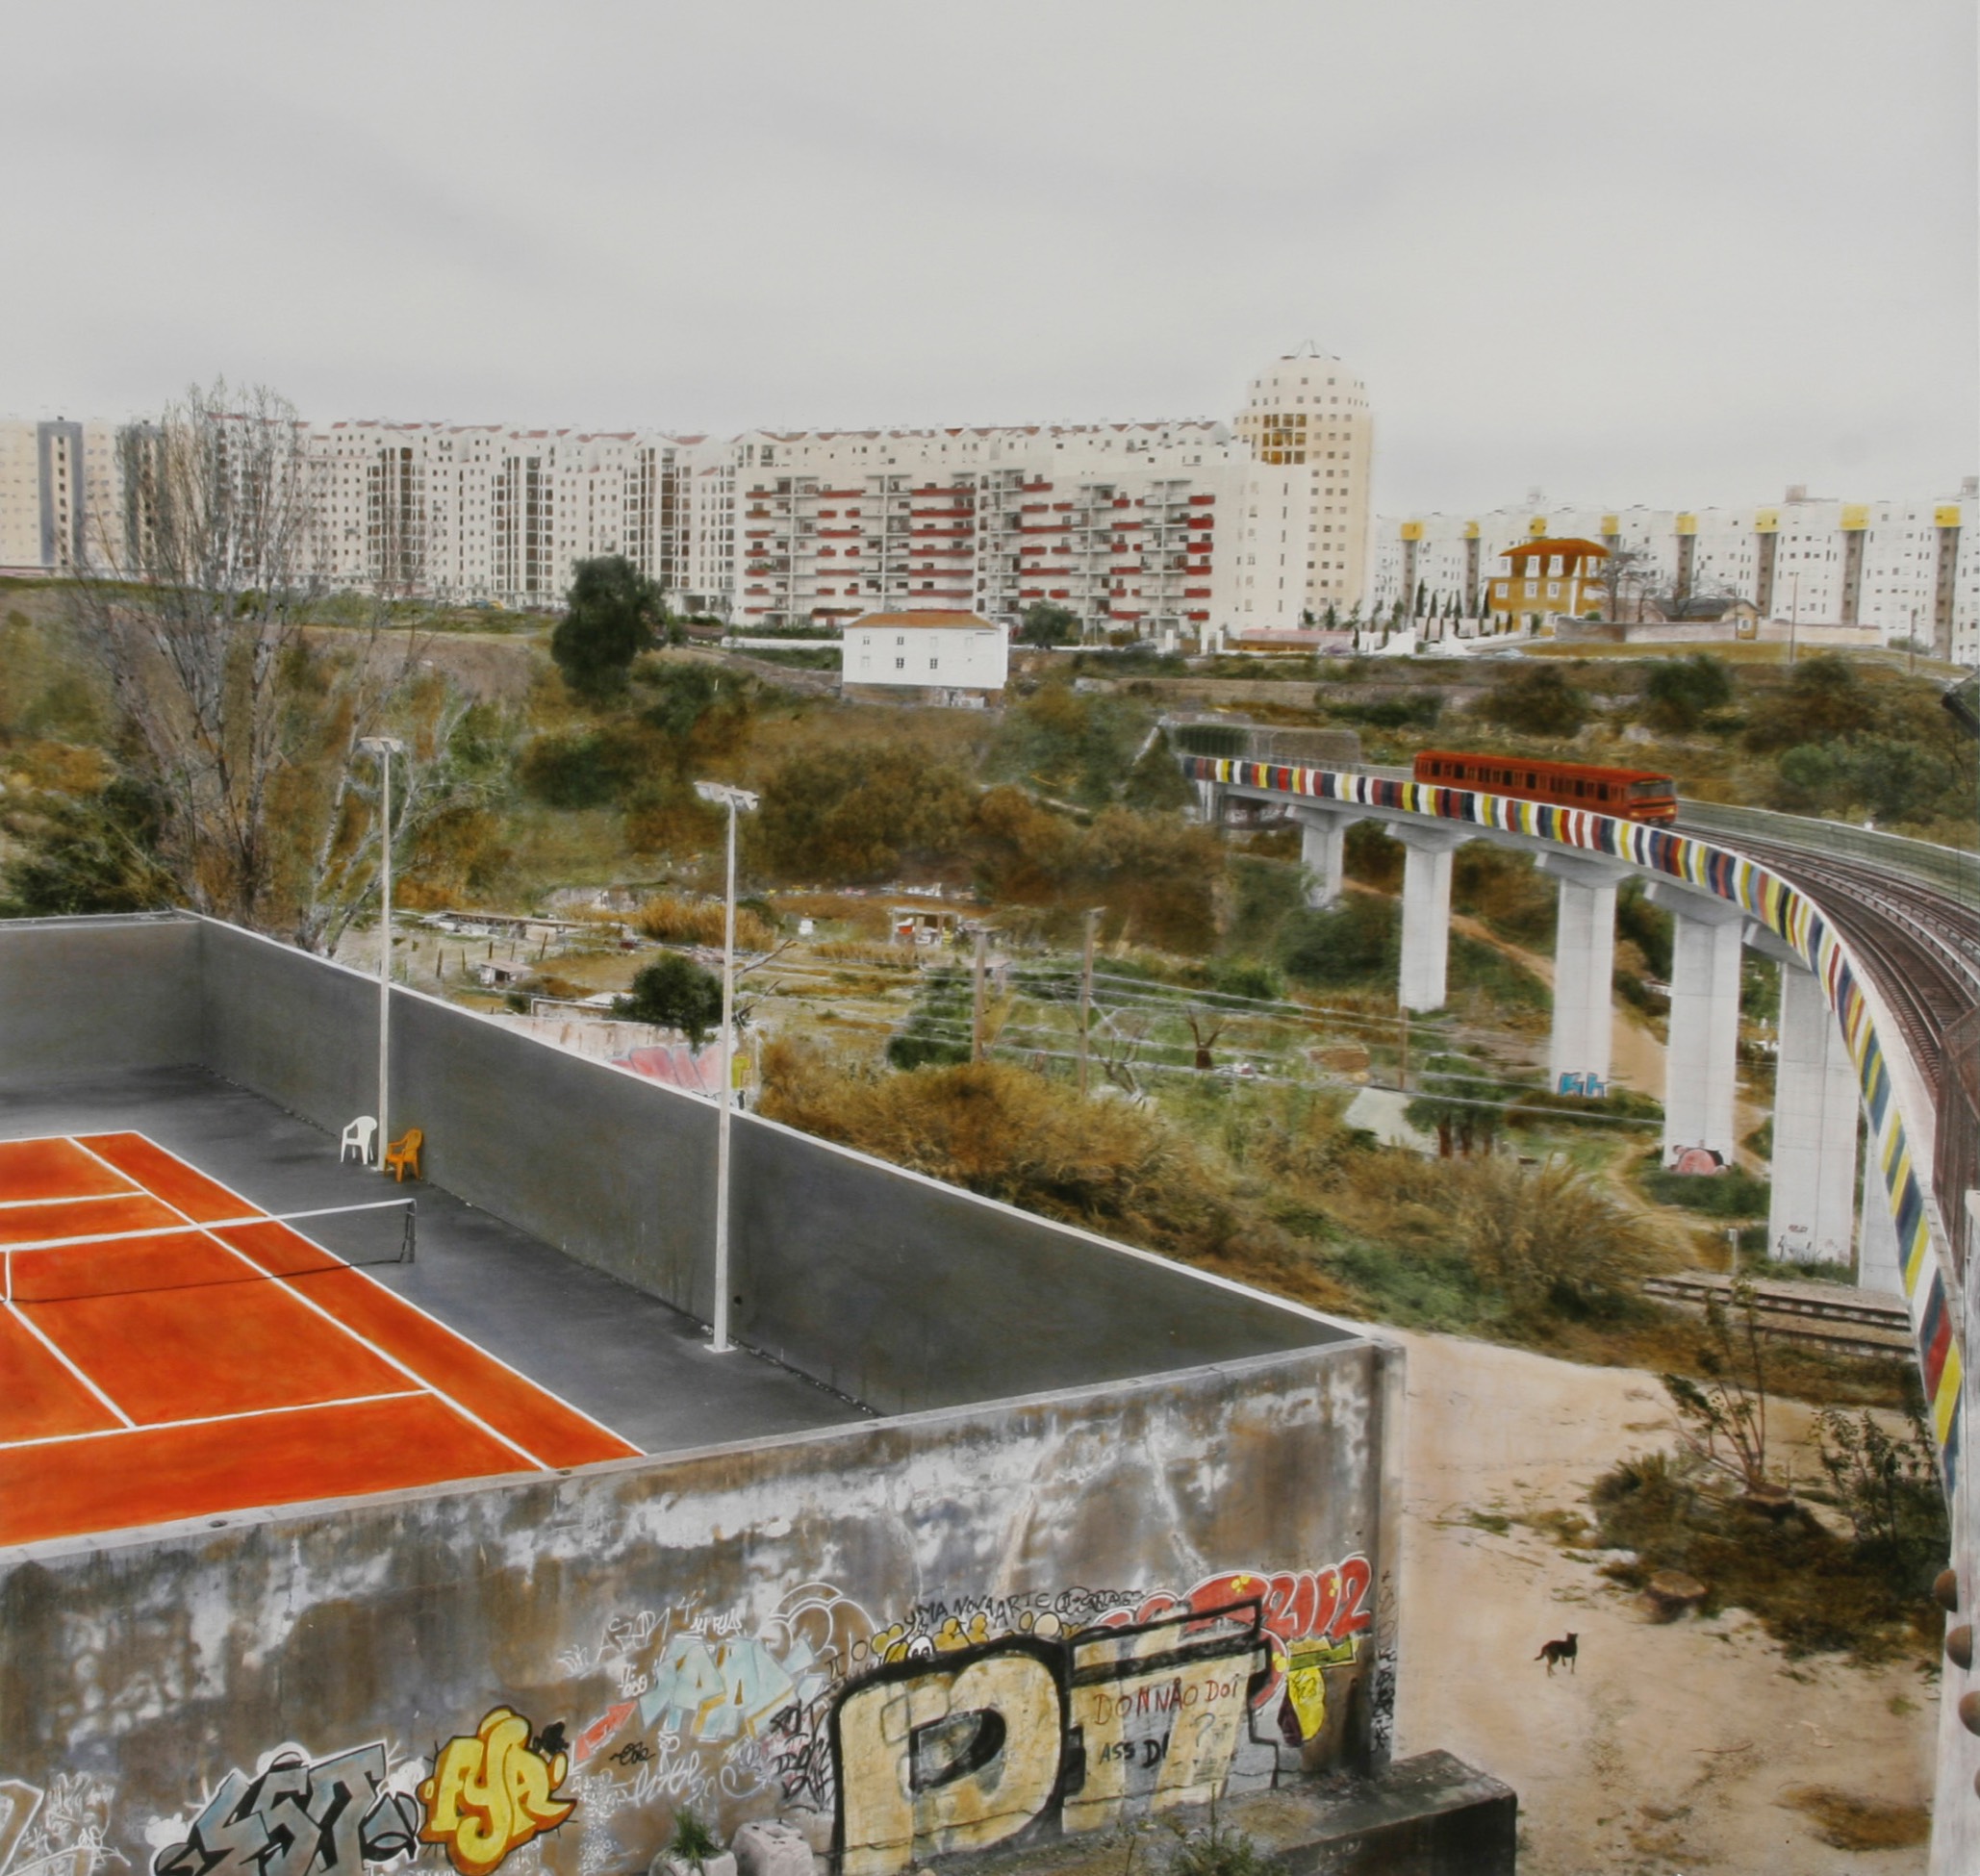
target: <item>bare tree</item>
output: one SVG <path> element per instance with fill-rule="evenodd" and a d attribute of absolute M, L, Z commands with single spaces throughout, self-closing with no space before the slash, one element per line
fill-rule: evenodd
<path fill-rule="evenodd" d="M 1214 1069 L 1213 1048 L 1229 1023 L 1228 1015 L 1199 1007 L 1193 1007 L 1184 1013 L 1184 1019 L 1192 1036 L 1194 1047 L 1194 1067 L 1200 1073 Z"/>
<path fill-rule="evenodd" d="M 80 633 L 106 672 L 120 723 L 119 759 L 159 803 L 159 859 L 192 907 L 261 929 L 284 928 L 308 950 L 330 949 L 369 896 L 377 862 L 376 783 L 357 745 L 389 725 L 409 742 L 394 853 L 460 792 L 446 758 L 468 704 L 422 672 L 418 634 L 395 627 L 381 595 L 363 624 L 326 647 L 314 643 L 308 625 L 323 596 L 323 536 L 305 428 L 292 404 L 263 386 L 235 391 L 218 379 L 118 440 L 125 500 L 119 517 L 99 518 L 73 592 Z"/>
<path fill-rule="evenodd" d="M 1091 1047 L 1107 1081 L 1137 1101 L 1144 1092 L 1134 1067 L 1155 1025 L 1153 1014 L 1096 1007 L 1094 1027 L 1091 1031 Z"/>

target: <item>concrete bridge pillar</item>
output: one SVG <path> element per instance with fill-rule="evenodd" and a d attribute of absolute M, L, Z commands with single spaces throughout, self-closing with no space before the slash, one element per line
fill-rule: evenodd
<path fill-rule="evenodd" d="M 1301 804 L 1289 810 L 1293 819 L 1302 828 L 1302 861 L 1314 877 L 1307 895 L 1308 907 L 1319 910 L 1338 900 L 1344 885 L 1344 839 L 1349 828 L 1366 817 L 1338 809 Z"/>
<path fill-rule="evenodd" d="M 1767 1246 L 1774 1258 L 1798 1262 L 1847 1264 L 1850 1258 L 1856 1184 L 1857 1133 L 1861 1096 L 1855 1068 L 1837 1019 L 1827 1005 L 1815 976 L 1790 954 L 1782 964 L 1782 993 L 1772 1129 L 1771 1192 Z"/>
<path fill-rule="evenodd" d="M 1902 1299 L 1905 1293 L 1895 1225 L 1874 1153 L 1865 1155 L 1857 1246 L 1857 1288 Z"/>
<path fill-rule="evenodd" d="M 1687 1150 L 1704 1148 L 1730 1165 L 1736 1157 L 1735 1099 L 1744 911 L 1732 903 L 1687 891 L 1659 879 L 1646 888 L 1651 901 L 1673 914 L 1675 923 L 1664 1101 L 1663 1159 L 1668 1167 Z"/>
<path fill-rule="evenodd" d="M 1392 824 L 1389 830 L 1406 848 L 1399 1003 L 1413 1012 L 1439 1009 L 1446 1001 L 1452 855 L 1456 848 L 1471 836 L 1471 828 L 1429 824 L 1419 825 Z"/>
<path fill-rule="evenodd" d="M 1199 811 L 1202 822 L 1208 826 L 1217 827 L 1222 824 L 1222 797 L 1219 785 L 1214 781 L 1199 779 L 1196 783 Z"/>
<path fill-rule="evenodd" d="M 1598 1097 L 1606 1092 L 1611 1065 L 1615 892 L 1628 869 L 1597 859 L 1553 852 L 1541 854 L 1537 867 L 1559 881 L 1550 1076 L 1555 1092 Z"/>

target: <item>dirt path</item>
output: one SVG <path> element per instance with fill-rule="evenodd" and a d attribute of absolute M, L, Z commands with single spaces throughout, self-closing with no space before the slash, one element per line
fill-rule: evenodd
<path fill-rule="evenodd" d="M 1658 1627 L 1588 1561 L 1515 1520 L 1554 1509 L 1585 1510 L 1583 1493 L 1618 1457 L 1668 1444 L 1669 1412 L 1656 1378 L 1637 1371 L 1587 1368 L 1458 1339 L 1385 1331 L 1409 1347 L 1409 1374 L 1398 1756 L 1441 1746 L 1514 1786 L 1522 1808 L 1522 1876 L 1667 1876 L 1711 1869 L 1736 1876 L 1820 1876 L 1870 1867 L 1898 1876 L 1926 1869 L 1925 1848 L 1880 1851 L 1873 1861 L 1825 1845 L 1805 1814 L 1777 1802 L 1787 1787 L 1814 1785 L 1913 1806 L 1928 1802 L 1937 1687 L 1910 1664 L 1853 1669 L 1823 1656 L 1792 1662 L 1742 1610 Z M 1542 1641 L 1572 1632 L 1580 1635 L 1577 1671 L 1549 1674 L 1534 1658 Z M 1805 1433 L 1808 1409 L 1781 1407 L 1789 1437 Z"/>

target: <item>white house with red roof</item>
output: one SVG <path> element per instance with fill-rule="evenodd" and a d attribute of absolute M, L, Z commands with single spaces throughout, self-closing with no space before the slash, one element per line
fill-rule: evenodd
<path fill-rule="evenodd" d="M 844 627 L 842 687 L 849 696 L 870 689 L 897 697 L 904 691 L 920 692 L 922 701 L 977 707 L 1000 698 L 1008 673 L 1008 640 L 1003 626 L 975 612 L 928 609 L 868 613 Z"/>

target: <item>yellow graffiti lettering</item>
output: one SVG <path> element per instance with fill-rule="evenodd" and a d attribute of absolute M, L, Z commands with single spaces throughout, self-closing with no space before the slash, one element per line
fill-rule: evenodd
<path fill-rule="evenodd" d="M 419 1835 L 421 1841 L 443 1844 L 459 1876 L 490 1876 L 514 1850 L 562 1824 L 574 1809 L 575 1800 L 559 1800 L 552 1795 L 567 1774 L 569 1758 L 563 1751 L 548 1757 L 531 1747 L 530 1722 L 499 1705 L 483 1717 L 474 1735 L 451 1737 L 437 1757 L 433 1774 L 418 1787 L 427 1814 Z"/>
<path fill-rule="evenodd" d="M 878 1681 L 849 1694 L 838 1710 L 844 1876 L 889 1876 L 925 1857 L 983 1849 L 1022 1831 L 1049 1803 L 1058 1773 L 1061 1723 L 1057 1686 L 1051 1669 L 1029 1654 L 989 1655 L 959 1668 L 931 1665 L 923 1673 Z M 930 1764 L 918 1776 L 918 1753 L 932 1751 L 937 1759 L 944 1726 L 959 1722 L 958 1739 L 973 1740 L 993 1714 L 1000 1728 L 1000 1748 L 984 1762 Z"/>
<path fill-rule="evenodd" d="M 1325 1725 L 1326 1710 L 1324 1679 L 1319 1652 L 1294 1648 L 1286 1679 L 1286 1693 L 1297 1721 L 1302 1740 L 1311 1740 L 1319 1735 Z"/>

